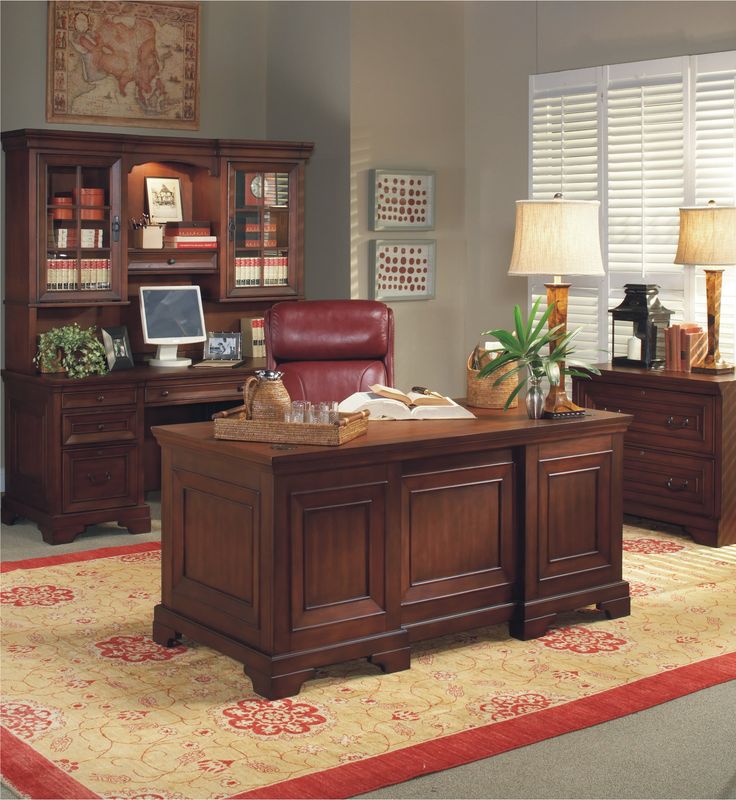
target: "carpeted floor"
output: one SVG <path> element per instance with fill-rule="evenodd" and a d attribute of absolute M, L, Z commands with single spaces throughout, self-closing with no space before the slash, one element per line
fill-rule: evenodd
<path fill-rule="evenodd" d="M 348 796 L 425 772 L 476 759 L 625 714 L 735 676 L 736 664 L 725 655 L 736 650 L 735 548 L 716 550 L 698 547 L 685 538 L 629 528 L 626 533 L 626 576 L 632 583 L 635 614 L 623 620 L 605 621 L 591 608 L 561 620 L 561 626 L 536 642 L 516 642 L 501 625 L 414 646 L 411 671 L 385 676 L 363 661 L 327 668 L 292 700 L 268 703 L 254 696 L 237 663 L 188 641 L 181 650 L 165 651 L 149 642 L 151 607 L 157 599 L 158 554 L 154 544 L 102 559 L 35 565 L 6 573 L 3 580 L 4 654 L 4 723 L 13 731 L 3 749 L 3 771 L 22 792 L 24 781 L 56 781 L 53 797 L 82 797 L 85 787 L 100 796 L 133 798 L 146 794 L 166 797 L 295 796 Z"/>

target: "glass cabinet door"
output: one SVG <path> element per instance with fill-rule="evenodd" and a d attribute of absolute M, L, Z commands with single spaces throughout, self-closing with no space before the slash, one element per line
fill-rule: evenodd
<path fill-rule="evenodd" d="M 284 171 L 271 171 L 231 165 L 229 187 L 229 239 L 227 292 L 228 296 L 251 295 L 261 296 L 290 294 L 294 292 L 291 238 L 291 173 Z"/>
<path fill-rule="evenodd" d="M 120 223 L 119 200 L 119 161 L 112 164 L 81 164 L 57 163 L 48 159 L 42 172 L 42 202 L 45 206 L 40 230 L 46 247 L 41 246 L 40 253 L 45 253 L 39 264 L 38 299 L 42 302 L 67 302 L 119 300 L 121 296 L 121 284 L 119 260 Z"/>

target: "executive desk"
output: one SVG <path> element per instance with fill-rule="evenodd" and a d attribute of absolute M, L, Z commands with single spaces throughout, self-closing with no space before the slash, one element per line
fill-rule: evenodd
<path fill-rule="evenodd" d="M 272 699 L 294 694 L 319 666 L 365 656 L 388 672 L 409 668 L 411 641 L 507 621 L 512 635 L 523 640 L 542 635 L 558 613 L 594 603 L 611 618 L 629 614 L 629 586 L 622 578 L 622 440 L 631 416 L 595 411 L 580 419 L 531 421 L 519 412 L 481 412 L 478 420 L 369 422 L 368 434 L 338 447 L 290 446 L 215 440 L 212 423 L 156 427 L 153 432 L 162 449 L 162 601 L 154 610 L 153 639 L 170 647 L 183 633 L 242 662 L 258 693 Z"/>
<path fill-rule="evenodd" d="M 134 534 L 151 531 L 150 511 L 143 494 L 160 487 L 160 451 L 149 430 L 155 425 L 210 419 L 211 412 L 242 403 L 243 382 L 263 360 L 235 368 L 157 368 L 141 366 L 75 381 L 62 375 L 38 375 L 4 371 L 6 432 L 6 487 L 2 509 L 2 523 L 11 524 L 19 515 L 36 522 L 47 544 L 70 542 L 90 524 L 116 522 Z"/>

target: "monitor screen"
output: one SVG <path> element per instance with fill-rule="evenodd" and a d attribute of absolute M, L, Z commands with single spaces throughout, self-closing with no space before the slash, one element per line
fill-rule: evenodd
<path fill-rule="evenodd" d="M 174 367 L 187 366 L 191 363 L 190 359 L 177 358 L 176 349 L 179 344 L 202 342 L 206 341 L 206 329 L 199 286 L 186 285 L 180 286 L 140 287 L 140 301 L 143 336 L 146 343 L 158 345 L 157 357 L 149 362 L 152 366 L 170 366 Z"/>

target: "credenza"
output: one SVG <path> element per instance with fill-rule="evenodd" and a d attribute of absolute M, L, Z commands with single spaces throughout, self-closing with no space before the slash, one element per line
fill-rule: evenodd
<path fill-rule="evenodd" d="M 367 434 L 336 448 L 215 440 L 212 422 L 157 427 L 152 431 L 162 448 L 162 600 L 154 609 L 153 639 L 169 647 L 183 634 L 241 661 L 257 692 L 271 699 L 296 693 L 319 666 L 365 656 L 388 672 L 409 668 L 410 642 L 506 621 L 513 636 L 523 639 L 541 636 L 559 613 L 595 603 L 610 619 L 630 613 L 629 585 L 622 578 L 622 520 L 621 487 L 623 438 L 630 416 L 594 411 L 582 419 L 529 420 L 523 412 L 479 411 L 477 420 L 370 421 Z"/>
<path fill-rule="evenodd" d="M 714 547 L 736 543 L 736 379 L 734 375 L 716 375 L 600 365 L 601 375 L 589 381 L 576 379 L 574 383 L 575 401 L 581 406 L 631 414 L 633 421 L 625 437 L 623 494 L 626 513 L 683 526 L 697 542 Z"/>

